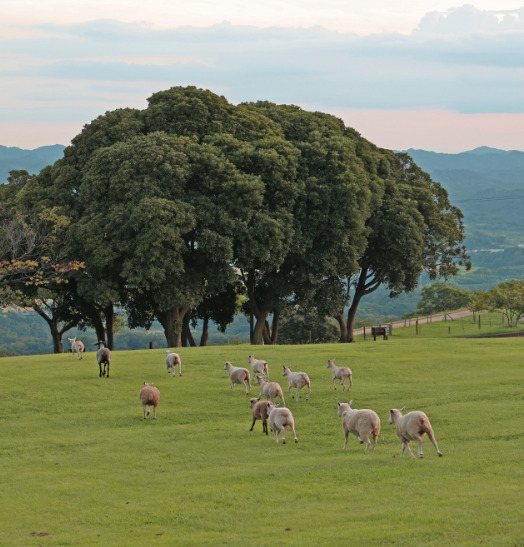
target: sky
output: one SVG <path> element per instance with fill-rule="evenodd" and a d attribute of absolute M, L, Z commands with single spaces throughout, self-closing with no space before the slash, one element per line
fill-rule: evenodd
<path fill-rule="evenodd" d="M 481 146 L 524 151 L 524 0 L 476 0 L 470 5 L 447 0 L 256 0 L 4 0 L 0 2 L 0 145 L 27 149 L 56 144 L 66 145 L 92 120 L 115 108 L 147 108 L 147 99 L 155 92 L 177 86 L 193 85 L 222 95 L 232 103 L 261 100 L 298 105 L 306 110 L 327 112 L 338 117 L 376 145 L 394 150 L 421 149 L 454 154 Z"/>

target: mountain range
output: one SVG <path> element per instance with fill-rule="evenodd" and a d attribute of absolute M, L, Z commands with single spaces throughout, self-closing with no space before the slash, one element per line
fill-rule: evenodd
<path fill-rule="evenodd" d="M 25 170 L 30 174 L 35 174 L 48 165 L 50 165 L 62 157 L 65 146 L 58 144 L 54 145 L 40 147 L 32 150 L 28 150 L 15 147 L 10 147 L 0 146 L 0 183 L 6 183 L 10 171 L 15 170 Z"/>

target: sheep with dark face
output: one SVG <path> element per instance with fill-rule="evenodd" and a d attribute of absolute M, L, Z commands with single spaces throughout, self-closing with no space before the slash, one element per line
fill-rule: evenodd
<path fill-rule="evenodd" d="M 143 416 L 145 420 L 150 413 L 150 408 L 153 407 L 154 411 L 153 419 L 156 419 L 156 413 L 160 397 L 160 392 L 158 388 L 149 383 L 145 382 L 139 394 L 139 395 L 143 409 Z"/>
<path fill-rule="evenodd" d="M 267 421 L 268 417 L 268 407 L 270 403 L 269 401 L 259 401 L 258 398 L 250 398 L 250 405 L 252 409 L 253 422 L 250 431 L 253 431 L 253 428 L 257 419 L 262 420 L 263 426 L 263 432 L 268 435 Z"/>
<path fill-rule="evenodd" d="M 438 447 L 432 426 L 426 414 L 421 411 L 412 411 L 405 415 L 401 414 L 405 410 L 405 406 L 400 409 L 390 409 L 389 424 L 395 424 L 397 435 L 402 442 L 402 446 L 401 457 L 407 449 L 413 459 L 415 458 L 409 446 L 410 440 L 416 440 L 418 443 L 418 453 L 420 458 L 423 458 L 422 440 L 425 433 L 428 435 L 439 457 L 443 456 Z"/>
<path fill-rule="evenodd" d="M 111 351 L 106 346 L 105 341 L 100 341 L 94 344 L 100 347 L 99 348 L 96 354 L 97 361 L 99 365 L 99 377 L 106 376 L 106 370 L 107 372 L 107 378 L 109 378 L 109 372 L 111 360 Z M 101 368 L 103 364 L 103 369 Z"/>

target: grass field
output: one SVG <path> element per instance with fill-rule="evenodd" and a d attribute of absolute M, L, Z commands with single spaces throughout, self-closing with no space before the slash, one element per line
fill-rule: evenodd
<path fill-rule="evenodd" d="M 392 336 L 390 340 L 342 345 L 253 347 L 247 345 L 181 349 L 183 377 L 172 377 L 165 372 L 163 350 L 114 352 L 110 379 L 100 378 L 93 351 L 80 362 L 69 354 L 5 358 L 0 359 L 2 402 L 0 460 L 0 545 L 262 545 L 348 546 L 353 545 L 524 545 L 523 415 L 524 339 L 446 339 Z M 250 433 L 251 409 L 241 386 L 231 391 L 224 363 L 228 359 L 238 366 L 246 366 L 251 352 L 269 361 L 271 378 L 287 388 L 281 365 L 308 372 L 312 381 L 311 401 L 285 399 L 295 416 L 299 443 L 276 444 L 272 435 L 264 436 L 260 421 Z M 432 422 L 443 458 L 438 457 L 427 437 L 424 443 L 425 459 L 400 458 L 401 444 L 388 420 L 388 409 L 405 405 L 408 410 L 424 409 Z M 352 436 L 344 453 L 341 421 L 337 416 L 337 400 L 354 399 L 354 408 L 373 408 L 383 420 L 377 450 L 367 454 Z M 143 419 L 138 394 L 144 379 L 158 386 L 162 394 L 156 421 Z M 349 395 L 333 390 L 326 360 L 335 357 L 337 364 L 352 367 L 354 383 Z M 252 395 L 258 395 L 258 388 L 253 381 Z"/>

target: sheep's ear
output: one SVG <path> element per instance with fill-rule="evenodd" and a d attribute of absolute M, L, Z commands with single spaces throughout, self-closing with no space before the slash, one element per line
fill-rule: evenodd
<path fill-rule="evenodd" d="M 401 408 L 400 411 L 403 412 L 405 410 L 405 406 Z"/>
<path fill-rule="evenodd" d="M 337 402 L 338 407 L 340 407 L 341 403 L 339 402 Z"/>
<path fill-rule="evenodd" d="M 353 402 L 353 400 L 350 400 L 348 403 L 350 406 Z"/>

